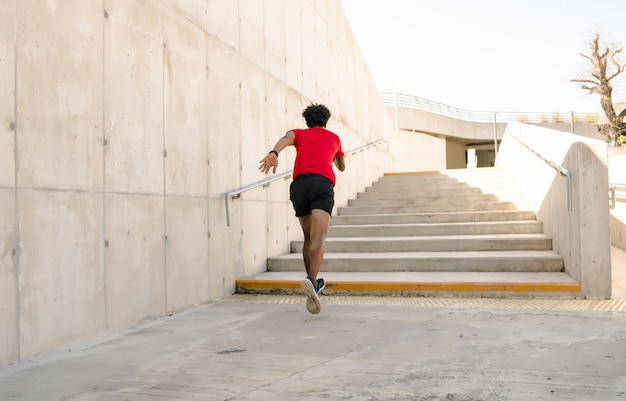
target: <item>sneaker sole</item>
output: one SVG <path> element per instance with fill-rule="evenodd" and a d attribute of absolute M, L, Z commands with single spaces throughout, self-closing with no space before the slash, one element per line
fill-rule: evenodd
<path fill-rule="evenodd" d="M 321 310 L 321 305 L 318 297 L 313 286 L 313 285 L 309 279 L 306 279 L 301 282 L 301 287 L 307 297 L 306 305 L 307 311 L 313 314 L 319 314 Z"/>

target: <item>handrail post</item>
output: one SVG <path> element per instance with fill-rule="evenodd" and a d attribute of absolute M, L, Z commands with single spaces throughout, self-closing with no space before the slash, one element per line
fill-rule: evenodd
<path fill-rule="evenodd" d="M 495 113 L 493 114 L 494 122 L 494 153 L 495 151 L 494 158 L 494 163 L 495 165 L 495 160 L 497 160 L 498 149 L 497 134 L 497 114 Z"/>
<path fill-rule="evenodd" d="M 616 205 L 616 189 L 614 185 L 610 185 L 609 187 L 610 197 L 610 209 L 615 209 Z"/>
<path fill-rule="evenodd" d="M 567 182 L 568 188 L 568 211 L 572 211 L 572 175 L 570 171 L 566 169 Z"/>
<path fill-rule="evenodd" d="M 230 217 L 230 210 L 231 194 L 229 193 L 225 195 L 226 209 L 226 218 L 227 226 L 230 227 L 231 220 Z"/>
<path fill-rule="evenodd" d="M 396 90 L 395 95 L 395 132 L 397 138 L 399 132 L 398 121 L 398 93 Z"/>

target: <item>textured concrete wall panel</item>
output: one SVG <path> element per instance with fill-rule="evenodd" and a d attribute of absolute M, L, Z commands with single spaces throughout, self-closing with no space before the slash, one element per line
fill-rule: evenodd
<path fill-rule="evenodd" d="M 173 0 L 163 0 L 167 8 L 171 8 L 173 12 L 164 11 L 168 14 L 178 14 L 185 19 L 190 21 L 193 24 L 204 30 L 206 29 L 207 9 L 207 1 Z"/>
<path fill-rule="evenodd" d="M 60 191 L 22 190 L 19 199 L 19 220 L 21 247 L 19 262 L 20 324 L 21 358 L 26 360 L 42 350 L 55 348 L 79 339 L 95 335 L 105 330 L 104 318 L 105 306 L 103 255 L 104 250 L 103 231 L 103 208 L 102 195 Z"/>
<path fill-rule="evenodd" d="M 17 230 L 15 196 L 15 190 L 0 189 L 0 233 L 0 366 L 4 366 L 17 361 L 19 357 L 18 344 L 17 281 Z"/>
<path fill-rule="evenodd" d="M 206 90 L 208 94 L 208 106 L 206 111 L 208 120 L 209 192 L 208 218 L 209 224 L 209 294 L 212 299 L 231 294 L 234 290 L 234 280 L 243 273 L 243 250 L 241 226 L 241 201 L 231 201 L 231 227 L 227 227 L 224 194 L 242 186 L 241 173 L 241 144 L 240 125 L 241 118 L 240 109 L 241 105 L 240 94 L 240 70 L 241 58 L 236 49 L 214 36 L 208 35 L 207 40 L 208 81 Z M 227 2 L 222 9 L 223 13 L 222 18 L 227 20 L 231 17 L 232 5 L 238 2 Z M 216 30 L 223 21 L 216 21 Z"/>
<path fill-rule="evenodd" d="M 266 213 L 268 217 L 268 222 L 266 226 L 267 238 L 267 253 L 269 257 L 283 255 L 290 252 L 289 227 L 289 215 L 294 215 L 293 210 L 289 204 L 287 208 L 283 202 L 270 202 L 266 203 Z M 280 183 L 271 184 L 281 192 L 285 192 L 287 184 L 280 181 Z M 259 268 L 266 269 L 266 262 L 259 264 Z M 299 224 L 295 222 L 295 226 L 292 226 L 295 231 Z M 297 238 L 302 238 L 302 232 L 300 231 Z"/>
<path fill-rule="evenodd" d="M 301 40 L 302 36 L 301 29 L 302 18 L 301 13 L 301 2 L 295 1 L 285 1 L 285 35 L 284 39 L 285 45 L 285 59 L 286 69 L 285 80 L 288 86 L 298 93 L 302 90 L 303 79 L 302 70 L 302 53 L 309 50 L 302 46 Z"/>
<path fill-rule="evenodd" d="M 207 144 L 207 93 L 204 89 L 207 81 L 207 75 L 205 35 L 203 31 L 182 17 L 175 16 L 165 21 L 166 44 L 164 48 L 165 66 L 164 90 L 165 108 L 164 114 L 165 126 L 165 190 L 167 194 L 202 196 L 207 196 L 208 149 Z M 199 88 L 191 91 L 190 88 Z"/>
<path fill-rule="evenodd" d="M 355 63 L 354 58 L 348 50 L 346 52 L 338 63 L 337 72 L 339 75 L 339 84 L 337 88 L 338 96 L 344 96 L 353 99 L 356 97 L 356 88 L 357 84 L 355 76 Z M 357 116 L 357 105 L 355 101 L 351 101 L 349 102 L 342 102 L 342 107 L 333 111 L 336 119 L 344 125 L 350 127 L 358 135 L 360 134 L 359 129 L 356 125 L 361 116 Z"/>
<path fill-rule="evenodd" d="M 162 34 L 162 7 L 159 3 L 134 1 L 127 2 L 108 1 L 106 7 L 104 60 L 105 134 L 107 143 L 105 156 L 106 168 L 105 184 L 107 191 L 149 194 L 162 194 L 164 189 L 163 166 L 164 153 L 163 142 L 164 131 L 163 122 L 163 104 L 164 56 Z"/>
<path fill-rule="evenodd" d="M 212 36 L 208 36 L 207 43 L 208 80 L 206 89 L 207 97 L 207 107 L 205 111 L 208 125 L 209 192 L 209 197 L 221 200 L 222 195 L 241 186 L 240 175 L 240 164 L 241 156 L 239 151 L 241 146 L 240 131 L 240 84 L 239 73 L 240 57 L 235 50 Z"/>
<path fill-rule="evenodd" d="M 256 0 L 239 0 L 239 51 L 242 57 L 246 58 L 251 62 L 262 68 L 265 68 L 265 48 L 268 44 L 265 39 L 264 30 L 264 2 Z M 267 22 L 272 24 L 272 21 Z M 273 45 L 269 44 L 270 48 Z"/>
<path fill-rule="evenodd" d="M 287 95 L 288 89 L 282 81 L 278 81 L 268 75 L 265 84 L 267 96 L 266 94 L 265 112 L 266 116 L 265 121 L 266 126 L 265 129 L 264 144 L 256 150 L 256 159 L 251 161 L 256 162 L 257 170 L 256 179 L 266 178 L 258 169 L 260 159 L 272 149 L 275 144 L 286 132 L 294 127 L 288 126 L 286 121 L 287 99 Z M 289 163 L 289 155 L 294 151 L 293 147 L 287 147 L 280 153 L 277 173 L 281 173 L 290 170 L 293 166 L 293 162 Z M 284 200 L 284 194 L 280 193 L 278 199 Z M 291 107 L 296 110 L 300 108 Z"/>
<path fill-rule="evenodd" d="M 327 76 L 326 74 L 327 81 L 324 86 L 327 92 L 325 96 L 327 97 L 326 103 L 334 110 L 341 109 L 342 99 L 343 93 L 342 95 L 341 77 L 339 73 L 340 69 L 340 61 L 342 57 L 339 52 L 338 38 L 331 36 L 327 36 L 327 47 L 326 61 L 322 60 L 327 68 Z"/>
<path fill-rule="evenodd" d="M 256 65 L 246 60 L 241 61 L 241 96 L 240 101 L 241 147 L 240 151 L 241 159 L 241 173 L 242 185 L 246 185 L 264 178 L 258 172 L 259 161 L 265 153 L 266 121 L 265 103 L 266 104 L 265 72 Z M 257 199 L 256 195 L 264 192 L 252 191 L 244 195 L 248 197 L 253 196 Z"/>
<path fill-rule="evenodd" d="M 162 197 L 133 195 L 107 195 L 105 205 L 107 211 L 105 225 L 107 242 L 106 255 L 106 282 L 107 320 L 109 328 L 114 330 L 133 326 L 144 318 L 162 316 L 166 313 L 164 250 L 164 201 Z"/>
<path fill-rule="evenodd" d="M 266 270 L 268 232 L 267 227 L 268 223 L 267 208 L 267 202 L 254 200 L 252 201 L 242 200 L 243 205 L 242 214 L 243 249 L 244 251 L 242 256 L 244 265 L 244 269 L 241 273 L 244 277 L 261 272 Z"/>
<path fill-rule="evenodd" d="M 19 186 L 90 190 L 101 190 L 102 183 L 102 10 L 91 3 L 78 0 L 65 1 L 33 2 L 18 2 L 17 15 L 18 32 L 17 37 L 17 62 L 16 75 L 19 136 Z"/>
<path fill-rule="evenodd" d="M 0 187 L 15 185 L 15 124 L 16 122 L 15 115 L 15 20 L 16 0 L 5 0 L 0 8 L 0 70 L 3 74 L 0 74 Z"/>
<path fill-rule="evenodd" d="M 611 276 L 610 225 L 610 214 L 608 208 L 598 206 L 606 203 L 606 189 L 609 185 L 608 176 L 608 166 L 607 149 L 604 141 L 584 142 L 577 143 L 578 167 L 578 174 L 581 178 L 583 190 L 578 192 L 581 211 L 581 216 L 579 229 L 581 246 L 582 284 L 582 292 L 596 297 L 611 298 Z"/>
<path fill-rule="evenodd" d="M 239 1 L 210 0 L 206 0 L 207 6 L 207 20 L 206 27 L 209 35 L 218 39 L 226 45 L 236 50 L 239 48 Z"/>
<path fill-rule="evenodd" d="M 265 67 L 268 73 L 281 81 L 285 79 L 286 69 L 286 65 L 285 38 L 287 34 L 285 30 L 286 23 L 285 20 L 285 9 L 287 0 L 277 0 L 265 3 L 264 12 L 264 17 L 265 21 L 264 28 L 264 33 L 266 45 L 265 50 Z"/>
<path fill-rule="evenodd" d="M 301 2 L 301 13 L 302 17 L 299 28 L 301 33 L 300 43 L 302 64 L 301 63 L 302 73 L 302 94 L 304 98 L 313 101 L 317 101 L 317 83 L 316 59 L 318 56 L 316 49 L 317 44 L 316 29 L 316 18 L 314 12 L 314 8 L 309 2 Z"/>
<path fill-rule="evenodd" d="M 310 2 L 314 5 L 317 14 L 322 17 L 322 18 L 329 27 L 325 27 L 324 29 L 327 29 L 334 34 L 335 30 L 331 27 L 335 23 L 336 17 L 336 13 L 340 8 L 336 7 L 328 0 L 314 0 Z"/>
<path fill-rule="evenodd" d="M 197 305 L 209 299 L 208 225 L 207 216 L 208 211 L 206 198 L 176 197 L 166 197 L 166 204 L 166 274 L 168 311 L 177 311 L 187 307 Z"/>
<path fill-rule="evenodd" d="M 246 233 L 250 233 L 242 222 L 242 209 L 240 200 L 231 203 L 232 222 L 230 227 L 226 226 L 224 199 L 210 200 L 208 212 L 209 226 L 209 294 L 211 299 L 216 299 L 233 293 L 235 289 L 235 280 L 243 276 L 244 266 L 243 230 L 246 228 Z"/>
<path fill-rule="evenodd" d="M 331 42 L 325 21 L 321 16 L 316 15 L 314 20 L 315 24 L 315 45 L 312 51 L 315 59 L 311 60 L 313 69 L 312 74 L 316 83 L 315 96 L 316 101 L 327 105 L 334 108 L 338 104 L 337 99 L 338 93 L 330 93 L 330 82 L 329 77 L 333 66 L 336 61 L 333 57 Z"/>

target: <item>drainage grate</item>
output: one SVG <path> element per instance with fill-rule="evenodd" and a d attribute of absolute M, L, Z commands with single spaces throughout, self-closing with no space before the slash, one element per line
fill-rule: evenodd
<path fill-rule="evenodd" d="M 487 309 L 510 310 L 541 311 L 587 311 L 610 312 L 626 312 L 626 300 L 551 299 L 503 298 L 462 298 L 396 297 L 346 296 L 321 296 L 322 304 L 331 305 L 374 306 L 398 306 L 411 307 L 465 309 Z M 300 296 L 235 294 L 222 299 L 218 302 L 231 303 L 282 304 L 297 304 L 305 302 L 305 298 Z"/>

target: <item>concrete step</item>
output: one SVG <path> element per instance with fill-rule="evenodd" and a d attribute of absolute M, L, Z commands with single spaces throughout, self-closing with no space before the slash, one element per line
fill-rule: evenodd
<path fill-rule="evenodd" d="M 423 271 L 474 272 L 561 272 L 563 268 L 562 257 L 550 249 L 549 251 L 475 251 L 441 252 L 329 252 L 325 253 L 321 271 L 326 272 L 378 272 Z M 268 271 L 303 271 L 302 255 L 297 252 L 267 259 Z"/>
<path fill-rule="evenodd" d="M 488 179 L 501 179 L 511 181 L 516 181 L 508 168 L 478 168 L 476 169 L 455 169 L 432 171 L 402 172 L 396 172 L 386 173 L 376 182 L 389 181 L 431 180 L 452 179 L 464 182 L 473 180 L 478 181 Z"/>
<path fill-rule="evenodd" d="M 543 232 L 543 222 L 535 220 L 530 220 L 526 221 L 516 221 L 512 222 L 504 221 L 470 222 L 448 223 L 426 223 L 408 224 L 336 225 L 329 226 L 328 237 L 369 237 L 373 236 L 377 237 L 388 236 L 409 236 L 458 235 L 467 235 L 472 234 L 476 235 L 499 234 L 530 234 Z"/>
<path fill-rule="evenodd" d="M 400 224 L 423 223 L 441 223 L 464 222 L 495 221 L 506 221 L 535 220 L 536 216 L 533 211 L 513 210 L 497 210 L 493 211 L 448 212 L 426 213 L 387 214 L 341 215 L 333 216 L 331 222 L 332 226 L 341 225 L 372 224 Z"/>
<path fill-rule="evenodd" d="M 446 251 L 450 252 L 463 251 L 521 250 L 552 250 L 552 239 L 544 234 L 512 234 L 490 235 L 453 235 L 431 236 L 397 236 L 375 237 L 364 237 L 328 238 L 324 248 L 326 252 L 432 252 Z M 304 240 L 291 242 L 291 253 L 302 253 Z"/>
<path fill-rule="evenodd" d="M 424 188 L 451 188 L 454 186 L 461 188 L 484 187 L 488 188 L 501 187 L 514 187 L 518 185 L 516 181 L 511 177 L 500 177 L 480 176 L 460 178 L 452 178 L 445 176 L 435 176 L 431 177 L 420 175 L 415 176 L 389 177 L 382 177 L 378 180 L 372 183 L 372 188 L 382 188 L 387 186 L 392 187 L 413 187 L 418 186 Z"/>
<path fill-rule="evenodd" d="M 470 195 L 464 194 L 458 194 L 450 196 L 407 196 L 383 198 L 379 198 L 375 197 L 352 199 L 348 201 L 348 206 L 403 206 L 407 205 L 422 206 L 437 204 L 444 202 L 456 204 L 488 202 L 496 202 L 506 200 L 510 201 L 520 199 L 520 197 L 510 196 L 509 199 L 503 199 L 503 195 L 487 194 L 474 194 Z"/>
<path fill-rule="evenodd" d="M 370 187 L 366 187 L 364 191 L 360 192 L 366 196 L 376 193 L 385 194 L 385 196 L 395 193 L 401 195 L 405 193 L 415 196 L 425 195 L 426 196 L 444 196 L 455 192 L 463 194 L 480 193 L 492 193 L 501 194 L 513 193 L 522 194 L 518 186 L 513 186 L 509 184 L 490 182 L 479 185 L 468 185 L 464 183 L 456 183 L 450 182 L 435 184 L 418 182 L 413 184 L 401 183 L 395 184 L 375 185 Z"/>
<path fill-rule="evenodd" d="M 530 205 L 528 201 L 518 201 L 514 202 L 508 201 L 495 201 L 493 202 L 467 203 L 453 203 L 455 204 L 446 203 L 416 206 L 417 205 L 395 206 L 387 206 L 383 205 L 375 206 L 346 206 L 337 208 L 337 215 L 353 215 L 376 214 L 403 214 L 426 213 L 449 212 L 489 211 L 510 210 L 528 210 Z"/>
<path fill-rule="evenodd" d="M 326 293 L 414 295 L 555 296 L 576 297 L 580 292 L 580 284 L 564 272 L 563 258 L 552 249 L 552 239 L 543 233 L 543 225 L 532 210 L 507 169 L 475 169 L 420 173 L 385 175 L 345 205 L 336 209 L 337 214 L 331 219 L 320 276 L 327 280 Z M 237 291 L 259 293 L 299 293 L 300 281 L 305 276 L 302 255 L 303 240 L 291 243 L 291 253 L 267 259 L 267 272 L 237 280 Z"/>
<path fill-rule="evenodd" d="M 403 187 L 399 185 L 393 188 L 381 187 L 367 187 L 364 192 L 357 193 L 357 199 L 387 199 L 401 197 L 439 197 L 462 196 L 466 196 L 486 194 L 490 194 L 497 190 L 498 195 L 505 195 L 511 198 L 525 198 L 517 186 L 503 187 L 486 191 L 479 188 L 474 188 L 470 187 L 464 188 L 459 188 L 458 185 L 454 188 L 444 189 L 417 187 Z"/>
<path fill-rule="evenodd" d="M 516 184 L 516 180 L 510 175 L 489 175 L 481 172 L 471 174 L 466 174 L 462 176 L 438 175 L 410 174 L 391 176 L 384 176 L 372 183 L 372 186 L 395 184 L 410 185 L 418 184 L 426 186 L 436 185 L 440 183 L 453 183 L 462 184 L 468 186 L 474 186 L 483 184 L 496 183 L 500 185 Z"/>
<path fill-rule="evenodd" d="M 520 273 L 443 272 L 323 272 L 320 276 L 326 280 L 326 288 L 322 291 L 321 302 L 325 295 L 391 295 L 414 296 L 447 296 L 542 297 L 576 297 L 580 291 L 580 283 L 573 279 L 568 274 L 558 272 L 538 273 L 518 272 Z M 300 283 L 305 275 L 303 270 L 297 272 L 264 272 L 250 277 L 236 280 L 237 293 L 282 294 L 301 294 Z"/>

